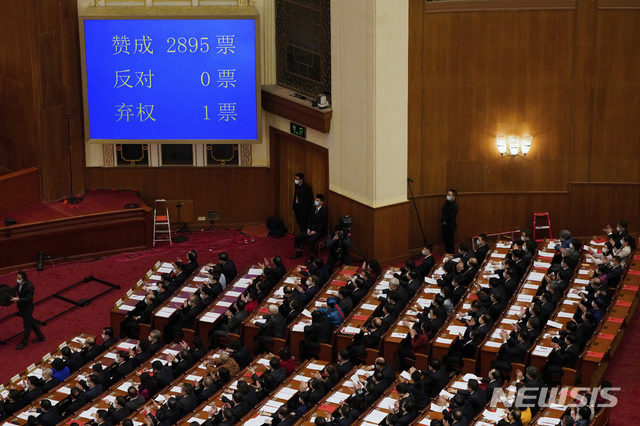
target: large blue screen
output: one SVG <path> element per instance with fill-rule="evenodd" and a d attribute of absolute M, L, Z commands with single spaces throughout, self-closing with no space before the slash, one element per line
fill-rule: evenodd
<path fill-rule="evenodd" d="M 257 112 L 255 24 L 254 19 L 218 19 L 166 20 L 140 19 L 104 20 L 84 19 L 86 75 L 86 95 L 88 103 L 89 140 L 155 140 L 159 141 L 192 140 L 257 140 Z"/>

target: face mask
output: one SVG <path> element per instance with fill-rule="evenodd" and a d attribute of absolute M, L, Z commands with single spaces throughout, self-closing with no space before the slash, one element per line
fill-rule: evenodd
<path fill-rule="evenodd" d="M 447 195 L 446 197 L 447 201 L 451 201 L 452 200 L 451 196 Z"/>
<path fill-rule="evenodd" d="M 617 226 L 617 232 L 621 232 L 622 230 L 623 229 L 619 226 Z"/>
<path fill-rule="evenodd" d="M 106 336 L 103 332 L 102 337 L 103 338 L 101 339 L 106 340 Z"/>
<path fill-rule="evenodd" d="M 570 246 L 571 250 L 574 250 L 574 246 L 571 244 Z"/>
<path fill-rule="evenodd" d="M 152 341 L 152 340 L 151 336 L 148 336 L 148 340 L 151 341 Z"/>
<path fill-rule="evenodd" d="M 476 244 L 481 245 L 481 243 L 479 239 L 476 239 Z"/>
<path fill-rule="evenodd" d="M 422 253 L 423 256 L 426 256 L 427 253 L 426 250 L 423 249 L 421 253 Z"/>
<path fill-rule="evenodd" d="M 315 201 L 314 204 L 316 207 L 320 206 L 320 202 L 319 201 Z"/>
<path fill-rule="evenodd" d="M 297 179 L 295 179 L 294 182 L 296 185 L 299 185 L 300 181 Z"/>
<path fill-rule="evenodd" d="M 527 252 L 527 250 L 526 246 L 523 246 L 522 249 L 524 252 Z"/>
<path fill-rule="evenodd" d="M 21 279 L 17 279 L 17 284 L 22 284 L 23 282 L 23 280 Z"/>
<path fill-rule="evenodd" d="M 520 239 L 522 240 L 520 241 L 525 241 L 525 237 L 523 236 L 522 235 Z"/>

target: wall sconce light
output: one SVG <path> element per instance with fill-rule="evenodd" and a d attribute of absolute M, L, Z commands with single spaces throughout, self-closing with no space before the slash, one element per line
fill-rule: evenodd
<path fill-rule="evenodd" d="M 496 135 L 496 140 L 499 153 L 503 156 L 507 155 L 514 156 L 520 155 L 521 156 L 525 156 L 529 152 L 532 142 L 532 136 L 528 134 L 523 135 L 522 138 L 514 135 L 510 136 L 503 134 Z"/>

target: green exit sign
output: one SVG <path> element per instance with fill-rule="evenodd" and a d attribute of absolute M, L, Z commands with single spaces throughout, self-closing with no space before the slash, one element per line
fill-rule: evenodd
<path fill-rule="evenodd" d="M 290 133 L 292 134 L 306 139 L 306 127 L 303 126 L 295 123 L 294 122 L 290 122 Z"/>

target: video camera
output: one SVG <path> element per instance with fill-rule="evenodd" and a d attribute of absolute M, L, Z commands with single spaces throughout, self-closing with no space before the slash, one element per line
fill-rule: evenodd
<path fill-rule="evenodd" d="M 346 233 L 350 233 L 350 229 L 353 222 L 353 218 L 351 216 L 347 215 L 341 217 L 339 223 L 342 227 L 344 232 Z"/>

